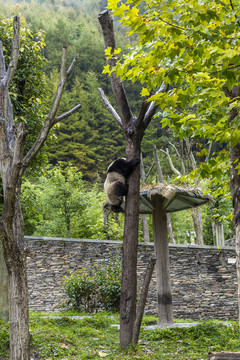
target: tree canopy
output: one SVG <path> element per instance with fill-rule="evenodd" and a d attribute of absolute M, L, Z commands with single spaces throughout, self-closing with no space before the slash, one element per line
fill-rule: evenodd
<path fill-rule="evenodd" d="M 206 138 L 211 141 L 219 142 L 224 144 L 229 143 L 234 147 L 239 141 L 239 114 L 229 123 L 229 113 L 233 108 L 238 114 L 239 106 L 239 94 L 233 97 L 231 90 L 239 84 L 240 66 L 240 23 L 238 19 L 240 12 L 239 2 L 227 1 L 193 1 L 171 0 L 167 2 L 158 0 L 151 0 L 144 3 L 138 0 L 119 2 L 110 0 L 108 6 L 124 25 L 129 28 L 129 35 L 138 34 L 138 41 L 137 46 L 132 47 L 127 55 L 121 57 L 114 71 L 123 79 L 142 82 L 142 96 L 149 96 L 149 101 L 154 100 L 160 105 L 163 126 L 174 127 L 180 139 L 185 137 Z M 226 168 L 222 161 L 220 169 L 218 165 L 221 159 L 226 162 L 227 156 L 225 147 L 217 154 L 213 154 L 211 161 L 211 171 L 206 165 L 202 165 L 202 175 L 209 176 L 212 172 L 215 177 L 222 180 L 222 176 Z M 162 81 L 170 86 L 169 92 L 152 95 L 152 90 L 161 85 Z M 206 154 L 206 149 L 200 149 L 199 156 L 203 158 Z M 107 66 L 104 72 L 110 72 Z"/>

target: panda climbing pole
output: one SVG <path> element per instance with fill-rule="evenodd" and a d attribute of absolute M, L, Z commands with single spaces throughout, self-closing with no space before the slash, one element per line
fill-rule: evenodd
<path fill-rule="evenodd" d="M 137 269 L 137 256 L 138 234 L 139 210 L 140 167 L 139 164 L 128 178 L 128 193 L 126 199 L 122 262 L 122 283 L 120 307 L 120 342 L 122 349 L 133 343 L 134 336 L 133 331 L 136 318 Z M 98 89 L 101 98 L 104 104 L 115 120 L 122 129 L 125 139 L 126 160 L 130 161 L 135 158 L 140 158 L 140 152 L 141 142 L 145 131 L 157 109 L 157 105 L 153 102 L 147 102 L 147 98 L 144 99 L 138 114 L 136 117 L 132 113 L 123 85 L 120 79 L 118 79 L 113 71 L 110 76 L 112 89 L 116 102 L 118 111 L 115 110 L 106 97 L 102 89 Z M 98 19 L 102 28 L 105 48 L 111 48 L 112 54 L 114 54 L 115 46 L 115 42 L 113 26 L 113 22 L 108 10 L 104 10 L 99 15 Z M 111 70 L 116 64 L 116 57 L 112 56 L 107 62 Z M 168 85 L 162 84 L 156 93 L 168 91 Z"/>

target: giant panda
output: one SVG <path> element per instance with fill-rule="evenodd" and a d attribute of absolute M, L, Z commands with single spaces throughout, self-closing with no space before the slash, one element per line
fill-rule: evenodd
<path fill-rule="evenodd" d="M 127 196 L 128 189 L 127 180 L 135 168 L 140 162 L 140 158 L 135 158 L 128 162 L 125 158 L 118 158 L 112 162 L 109 166 L 107 170 L 107 176 L 104 185 L 105 192 L 109 201 L 111 205 L 111 210 L 114 212 L 123 212 L 121 205 L 123 201 L 123 196 Z"/>

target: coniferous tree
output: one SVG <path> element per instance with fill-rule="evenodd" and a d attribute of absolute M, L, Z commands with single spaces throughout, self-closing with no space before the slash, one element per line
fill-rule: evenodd
<path fill-rule="evenodd" d="M 85 76 L 84 85 L 82 85 L 80 78 L 76 78 L 71 93 L 66 93 L 63 99 L 60 109 L 69 106 L 73 103 L 80 97 L 83 104 L 81 113 L 75 114 L 65 122 L 60 125 L 56 130 L 57 138 L 50 148 L 50 161 L 54 164 L 60 162 L 64 165 L 72 164 L 81 170 L 84 177 L 88 179 L 93 179 L 106 172 L 106 166 L 113 156 L 118 156 L 123 153 L 124 149 L 123 142 L 123 137 L 117 125 L 112 122 L 110 114 L 102 106 L 100 98 L 97 91 L 99 84 L 96 75 L 92 72 L 88 72 Z"/>

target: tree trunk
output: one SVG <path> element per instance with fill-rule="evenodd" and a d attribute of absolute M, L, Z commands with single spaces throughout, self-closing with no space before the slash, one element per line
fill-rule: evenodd
<path fill-rule="evenodd" d="M 122 265 L 122 287 L 120 305 L 120 339 L 121 347 L 125 348 L 132 343 L 133 331 L 133 327 L 136 316 L 137 271 L 137 252 L 138 236 L 139 212 L 140 169 L 138 165 L 128 180 L 129 187 L 125 205 L 125 220 L 123 244 Z M 99 92 L 104 104 L 122 129 L 124 133 L 126 154 L 127 162 L 134 158 L 140 158 L 140 148 L 142 139 L 145 131 L 156 112 L 158 105 L 153 101 L 149 103 L 146 98 L 144 98 L 137 117 L 134 117 L 128 101 L 124 87 L 120 79 L 117 77 L 115 72 L 112 72 L 110 76 L 111 84 L 118 109 L 119 115 L 110 103 L 104 94 L 103 90 L 99 88 Z M 112 57 L 106 60 L 111 70 L 116 64 L 117 60 L 114 54 L 115 46 L 115 42 L 112 18 L 108 10 L 104 10 L 98 16 L 103 32 L 105 49 L 111 48 Z M 163 82 L 155 94 L 168 91 L 168 87 Z"/>
<path fill-rule="evenodd" d="M 150 242 L 149 231 L 148 225 L 147 216 L 146 214 L 142 214 L 141 217 L 143 231 L 143 235 L 144 243 L 146 243 Z"/>
<path fill-rule="evenodd" d="M 18 359 L 29 360 L 30 344 L 29 326 L 28 301 L 28 290 L 27 286 L 26 265 L 26 258 L 25 254 L 21 254 L 21 258 L 18 264 L 15 264 L 14 269 L 13 268 L 9 277 L 9 296 L 11 300 L 10 303 L 10 356 L 11 360 L 20 360 Z"/>
<path fill-rule="evenodd" d="M 190 210 L 192 211 L 191 212 L 193 220 L 194 228 L 196 235 L 196 240 L 197 244 L 202 246 L 204 245 L 202 231 L 202 217 L 201 210 L 197 209 L 199 208 L 194 208 Z"/>
<path fill-rule="evenodd" d="M 175 236 L 174 235 L 172 226 L 171 221 L 171 215 L 168 213 L 166 214 L 167 218 L 167 224 L 168 232 L 170 240 L 171 245 L 172 244 L 176 244 Z"/>
<path fill-rule="evenodd" d="M 240 176 L 238 173 L 238 169 L 235 168 L 239 165 L 240 153 L 240 144 L 237 144 L 236 146 L 232 148 L 230 146 L 230 161 L 232 166 L 231 171 L 230 186 L 232 194 L 233 200 L 234 213 L 234 217 L 233 221 L 234 221 L 236 232 L 236 265 L 237 269 L 238 287 L 238 296 L 239 318 L 239 327 L 240 325 Z"/>
<path fill-rule="evenodd" d="M 9 320 L 10 324 L 10 356 L 11 360 L 17 360 L 21 359 L 25 360 L 29 360 L 30 338 L 28 324 L 29 323 L 28 304 L 28 290 L 27 281 L 26 258 L 26 250 L 23 227 L 23 221 L 20 203 L 20 194 L 16 195 L 14 211 L 12 219 L 6 218 L 5 220 L 4 215 L 1 229 L 4 251 L 4 255 L 8 271 L 9 283 L 9 312 L 10 316 Z"/>
<path fill-rule="evenodd" d="M 237 271 L 238 287 L 238 307 L 239 325 L 239 329 L 240 327 L 240 224 L 239 222 L 236 226 L 236 267 Z"/>
<path fill-rule="evenodd" d="M 173 318 L 172 298 L 171 289 L 170 268 L 168 243 L 167 224 L 166 212 L 163 206 L 163 198 L 159 195 L 155 195 L 153 201 L 154 208 L 153 213 L 154 246 L 155 250 L 156 258 L 156 267 L 157 289 L 158 311 L 159 324 L 173 324 Z"/>
<path fill-rule="evenodd" d="M 123 349 L 132 343 L 133 332 L 133 328 L 136 316 L 137 277 L 137 255 L 138 235 L 139 213 L 139 201 L 140 179 L 140 168 L 138 165 L 128 180 L 128 193 L 126 198 L 124 230 L 122 260 L 122 281 L 120 307 L 120 342 Z M 127 161 L 135 157 L 140 157 L 140 146 L 136 147 L 134 152 L 133 149 L 133 144 L 127 142 L 128 146 L 126 147 Z"/>
<path fill-rule="evenodd" d="M 0 40 L 0 170 L 3 189 L 4 204 L 2 215 L 0 219 L 0 239 L 3 245 L 4 257 L 8 273 L 9 280 L 10 328 L 10 356 L 11 360 L 29 360 L 30 346 L 28 304 L 28 295 L 26 261 L 26 250 L 24 236 L 23 220 L 20 201 L 21 181 L 24 172 L 32 160 L 41 149 L 47 137 L 50 130 L 57 122 L 66 118 L 79 109 L 81 105 L 79 104 L 64 114 L 56 117 L 58 107 L 63 91 L 66 82 L 72 72 L 78 57 L 77 54 L 66 72 L 66 56 L 67 48 L 63 47 L 60 78 L 55 95 L 52 106 L 38 135 L 35 142 L 25 156 L 24 152 L 25 142 L 27 134 L 27 124 L 20 122 L 14 122 L 12 107 L 9 94 L 9 87 L 14 75 L 17 65 L 20 42 L 20 18 L 14 16 L 13 27 L 13 38 L 10 62 L 6 71 L 2 43 Z"/>
<path fill-rule="evenodd" d="M 1 241 L 0 242 L 0 290 L 1 288 L 0 297 L 0 320 L 7 321 L 5 322 L 9 321 L 9 310 L 8 291 L 8 274 L 5 262 L 3 253 L 3 249 Z"/>
<path fill-rule="evenodd" d="M 224 230 L 223 223 L 221 222 L 217 222 L 216 225 L 216 243 L 219 248 L 223 248 L 224 246 Z"/>

